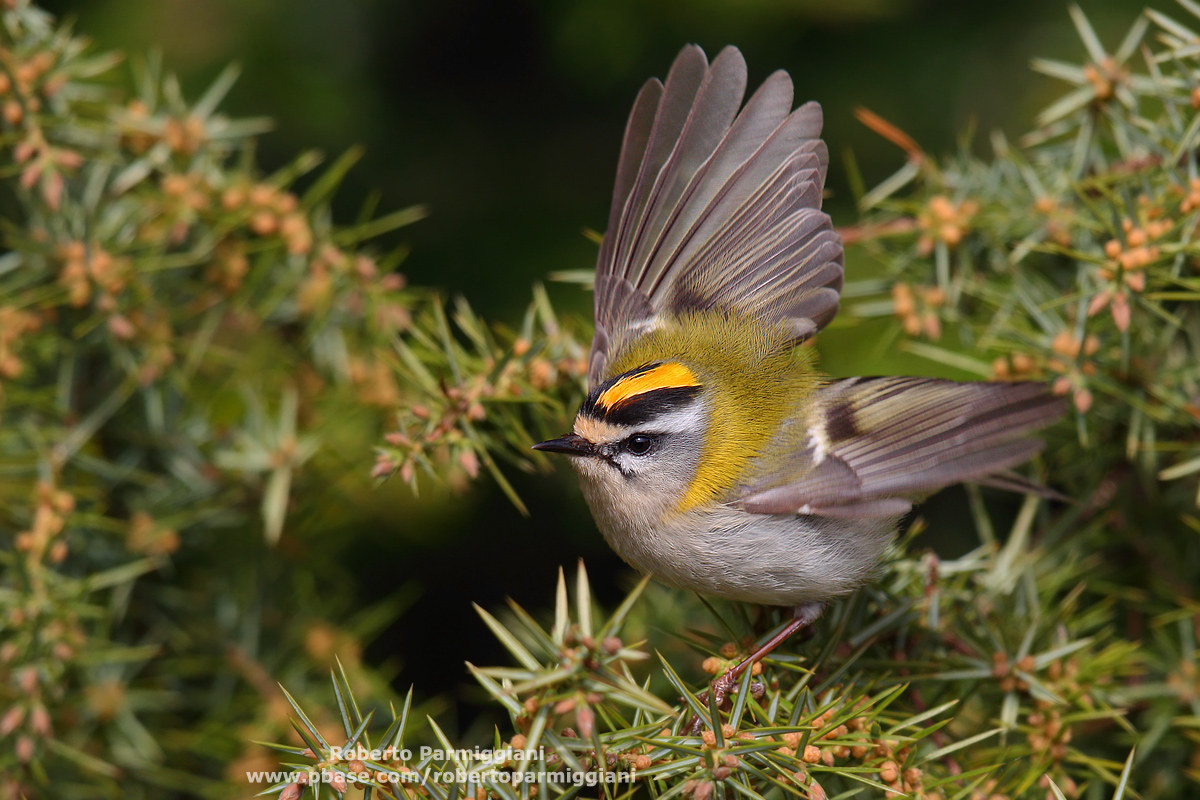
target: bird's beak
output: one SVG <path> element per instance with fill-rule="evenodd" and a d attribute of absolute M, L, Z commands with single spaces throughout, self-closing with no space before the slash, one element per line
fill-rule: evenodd
<path fill-rule="evenodd" d="M 584 456 L 594 453 L 594 445 L 586 439 L 574 433 L 568 433 L 561 437 L 541 442 L 533 445 L 533 449 L 542 451 L 560 453 L 572 456 Z"/>

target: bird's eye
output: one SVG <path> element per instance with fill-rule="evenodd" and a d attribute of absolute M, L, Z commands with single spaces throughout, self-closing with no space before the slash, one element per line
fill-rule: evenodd
<path fill-rule="evenodd" d="M 626 439 L 625 444 L 626 449 L 633 455 L 641 456 L 647 454 L 650 450 L 654 443 L 654 438 L 648 435 L 642 434 L 634 434 Z"/>

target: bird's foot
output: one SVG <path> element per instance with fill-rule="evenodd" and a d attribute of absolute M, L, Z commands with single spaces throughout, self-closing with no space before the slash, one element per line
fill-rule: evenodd
<path fill-rule="evenodd" d="M 796 606 L 793 619 L 750 655 L 712 682 L 709 689 L 698 696 L 702 706 L 710 707 L 707 699 L 711 696 L 714 700 L 718 711 L 726 707 L 729 694 L 737 683 L 743 673 L 769 654 L 793 634 L 812 625 L 824 613 L 825 603 L 810 602 Z M 696 714 L 683 726 L 692 735 L 697 735 L 703 727 L 704 719 L 702 715 Z M 712 723 L 715 727 L 720 721 L 715 718 Z M 766 691 L 762 685 L 758 684 L 759 691 Z"/>
<path fill-rule="evenodd" d="M 718 711 L 727 710 L 730 706 L 730 697 L 739 683 L 741 674 L 747 669 L 752 667 L 753 663 L 747 660 L 730 669 L 711 683 L 709 689 L 702 692 L 696 697 L 703 707 L 711 708 L 708 698 L 712 698 Z M 705 718 L 699 714 L 694 714 L 685 727 L 690 735 L 698 735 L 705 725 Z M 761 697 L 765 690 L 765 685 L 761 681 L 753 680 L 749 687 L 751 694 L 755 697 Z M 713 720 L 714 727 L 720 720 Z"/>
<path fill-rule="evenodd" d="M 713 681 L 709 689 L 704 691 L 697 695 L 697 699 L 702 707 L 712 709 L 713 705 L 709 701 L 710 696 L 714 700 L 717 713 L 728 706 L 728 695 L 733 686 L 733 681 L 728 679 L 732 670 Z M 688 734 L 694 736 L 699 735 L 705 726 L 706 720 L 703 715 L 693 712 L 692 716 L 684 727 Z M 711 723 L 714 728 L 720 723 L 719 715 Z"/>

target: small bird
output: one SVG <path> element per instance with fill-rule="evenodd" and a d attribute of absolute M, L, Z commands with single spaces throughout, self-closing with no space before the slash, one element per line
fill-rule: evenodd
<path fill-rule="evenodd" d="M 1063 402 L 1037 383 L 965 383 L 917 377 L 824 378 L 817 372 L 810 349 L 796 346 L 822 329 L 837 313 L 844 272 L 842 241 L 820 206 L 829 157 L 821 137 L 822 111 L 814 101 L 792 110 L 793 88 L 788 74 L 777 70 L 742 106 L 747 69 L 739 50 L 726 46 L 711 63 L 694 44 L 680 51 L 663 83 L 651 78 L 638 93 L 626 126 L 606 233 L 600 246 L 595 279 L 595 332 L 589 359 L 589 390 L 568 434 L 533 447 L 570 456 L 588 504 L 605 539 L 628 564 L 666 584 L 732 600 L 791 607 L 790 624 L 712 685 L 719 703 L 745 669 L 821 615 L 828 600 L 847 594 L 872 579 L 900 521 L 917 500 L 950 484 L 990 479 L 1037 454 L 1043 443 L 1028 435 L 1063 414 Z"/>

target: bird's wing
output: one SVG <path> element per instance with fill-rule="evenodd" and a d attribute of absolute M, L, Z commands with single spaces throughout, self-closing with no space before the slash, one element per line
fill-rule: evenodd
<path fill-rule="evenodd" d="M 595 285 L 595 330 L 588 375 L 592 386 L 601 381 L 608 358 L 636 336 L 655 327 L 658 317 L 702 310 L 728 309 L 791 325 L 798 340 L 812 335 L 836 314 L 843 277 L 842 242 L 819 205 L 829 156 L 820 136 L 822 109 L 812 101 L 792 111 L 792 82 L 784 71 L 773 73 L 739 111 L 747 80 L 745 62 L 737 48 L 725 47 L 710 65 L 700 47 L 692 45 L 679 52 L 664 84 L 653 78 L 640 90 L 629 118 L 620 155 L 608 227 L 599 251 Z"/>
<path fill-rule="evenodd" d="M 1064 402 L 1037 383 L 964 383 L 926 378 L 884 377 L 836 380 L 814 392 L 810 407 L 776 443 L 776 452 L 763 455 L 771 473 L 754 477 L 735 503 L 748 512 L 776 514 L 811 514 L 835 517 L 883 517 L 904 514 L 918 498 L 954 483 L 986 480 L 1032 457 L 1044 444 L 1028 434 L 1051 423 L 1064 412 Z"/>

